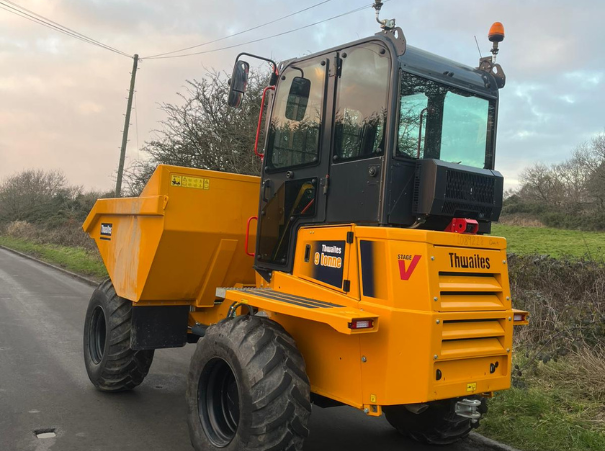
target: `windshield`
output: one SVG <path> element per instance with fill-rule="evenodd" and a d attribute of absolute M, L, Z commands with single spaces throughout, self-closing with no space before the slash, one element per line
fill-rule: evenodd
<path fill-rule="evenodd" d="M 398 134 L 397 156 L 412 158 L 433 158 L 448 162 L 482 168 L 493 168 L 493 150 L 492 142 L 495 106 L 494 102 L 464 91 L 403 72 L 401 80 L 400 116 Z"/>

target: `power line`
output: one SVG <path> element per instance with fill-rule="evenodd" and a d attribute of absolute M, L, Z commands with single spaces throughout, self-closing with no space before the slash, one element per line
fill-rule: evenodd
<path fill-rule="evenodd" d="M 181 52 L 204 46 L 225 40 L 272 24 L 301 13 L 312 9 L 324 4 L 328 3 L 334 0 L 325 0 L 318 3 L 297 11 L 262 24 L 253 27 L 248 29 L 225 36 L 216 39 L 192 46 L 172 51 L 149 56 L 140 58 L 143 59 L 149 59 Z"/>
<path fill-rule="evenodd" d="M 76 31 L 51 20 L 43 16 L 25 8 L 9 0 L 0 0 L 0 9 L 2 9 L 25 19 L 52 29 L 85 42 L 113 52 L 132 59 L 132 56 L 115 48 L 82 34 Z"/>
<path fill-rule="evenodd" d="M 27 9 L 10 0 L 2 0 L 0 2 L 7 8 L 14 10 L 15 11 L 9 11 L 29 20 L 39 23 L 44 26 L 52 28 L 63 33 L 81 40 L 88 43 L 98 46 L 127 57 L 132 58 L 132 56 L 115 48 L 101 42 L 45 17 L 33 11 Z M 7 3 L 11 3 L 14 7 L 5 4 Z"/>
<path fill-rule="evenodd" d="M 348 15 L 352 14 L 365 9 L 373 7 L 373 4 L 357 8 L 344 13 L 339 14 L 332 17 L 290 30 L 272 35 L 238 44 L 233 45 L 211 50 L 190 53 L 178 55 L 158 56 L 153 58 L 149 57 L 145 58 L 148 60 L 177 58 L 197 55 L 211 53 L 234 48 L 270 39 L 292 33 L 304 29 Z M 383 3 L 390 1 L 391 0 L 385 0 Z"/>
<path fill-rule="evenodd" d="M 131 58 L 131 56 L 119 50 L 88 37 L 61 25 L 53 21 L 21 7 L 18 9 L 11 6 L 0 0 L 0 8 L 6 11 L 33 22 L 47 27 L 90 44 L 106 49 L 118 54 Z"/>

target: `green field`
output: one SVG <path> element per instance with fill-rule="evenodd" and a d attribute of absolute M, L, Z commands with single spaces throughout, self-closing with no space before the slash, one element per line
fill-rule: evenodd
<path fill-rule="evenodd" d="M 508 240 L 508 253 L 549 255 L 553 257 L 585 257 L 601 261 L 605 260 L 605 233 L 535 227 L 525 227 L 494 224 L 492 230 L 492 235 L 503 236 Z"/>
<path fill-rule="evenodd" d="M 81 248 L 73 247 L 61 246 L 50 244 L 39 244 L 23 239 L 4 236 L 0 236 L 0 245 L 35 257 L 47 262 L 64 268 L 75 273 L 90 277 L 97 280 L 103 279 L 107 277 L 107 273 L 101 259 L 98 255 Z"/>

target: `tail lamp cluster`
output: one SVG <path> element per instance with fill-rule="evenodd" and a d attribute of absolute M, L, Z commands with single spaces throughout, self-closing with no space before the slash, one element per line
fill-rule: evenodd
<path fill-rule="evenodd" d="M 352 322 L 348 323 L 348 327 L 353 330 L 368 329 L 370 329 L 374 327 L 374 320 L 370 319 L 359 319 L 357 320 L 353 320 Z"/>

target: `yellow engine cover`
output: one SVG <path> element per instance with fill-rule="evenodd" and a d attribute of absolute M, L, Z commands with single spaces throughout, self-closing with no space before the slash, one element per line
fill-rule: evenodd
<path fill-rule="evenodd" d="M 430 231 L 348 225 L 303 228 L 299 230 L 293 275 L 274 272 L 271 287 L 276 290 L 331 302 L 363 313 L 375 319 L 373 329 L 363 334 L 345 335 L 322 323 L 319 315 L 316 323 L 281 314 L 273 315 L 295 338 L 304 355 L 313 392 L 362 408 L 386 405 L 415 403 L 509 389 L 513 325 L 506 257 L 506 241 L 502 238 Z"/>

